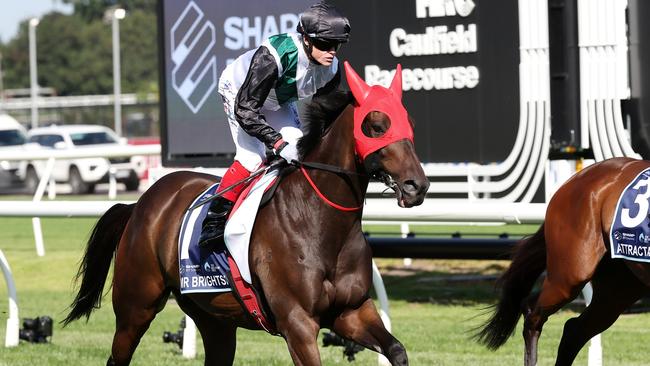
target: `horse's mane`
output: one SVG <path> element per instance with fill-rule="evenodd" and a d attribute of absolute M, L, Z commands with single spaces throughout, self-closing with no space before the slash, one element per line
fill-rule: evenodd
<path fill-rule="evenodd" d="M 300 156 L 303 157 L 311 151 L 320 141 L 325 132 L 338 117 L 348 104 L 352 103 L 353 97 L 350 91 L 345 90 L 336 89 L 329 93 L 313 97 L 311 101 L 306 104 L 301 120 L 302 122 L 304 136 L 298 141 L 298 148 Z"/>

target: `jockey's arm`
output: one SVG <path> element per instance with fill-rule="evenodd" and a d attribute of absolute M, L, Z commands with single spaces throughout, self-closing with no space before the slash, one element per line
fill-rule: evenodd
<path fill-rule="evenodd" d="M 269 149 L 273 148 L 274 144 L 282 138 L 281 134 L 271 127 L 266 121 L 265 116 L 261 113 L 261 109 L 270 92 L 274 87 L 279 77 L 278 72 L 278 68 L 275 60 L 269 51 L 265 46 L 260 46 L 252 58 L 251 63 L 245 79 L 237 95 L 234 110 L 235 118 L 243 130 L 250 135 L 255 137 L 264 143 Z"/>

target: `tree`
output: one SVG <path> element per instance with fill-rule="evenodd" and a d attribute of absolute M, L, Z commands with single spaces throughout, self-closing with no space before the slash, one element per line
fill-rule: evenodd
<path fill-rule="evenodd" d="M 41 86 L 52 87 L 61 95 L 108 94 L 113 93 L 113 77 L 111 24 L 104 21 L 102 17 L 91 19 L 75 14 L 69 15 L 53 12 L 43 16 L 37 29 L 38 81 Z M 157 74 L 156 17 L 155 12 L 142 10 L 143 6 L 132 5 L 133 11 L 127 12 L 127 17 L 120 22 L 121 56 L 123 92 L 128 93 L 152 92 L 157 90 Z M 30 86 L 29 76 L 28 21 L 23 21 L 16 37 L 7 44 L 0 47 L 3 56 L 4 88 L 25 88 Z M 109 1 L 79 1 L 87 4 L 87 8 L 80 5 L 79 9 L 91 9 L 98 13 L 95 3 L 104 3 Z M 147 3 L 143 0 L 126 2 Z"/>
<path fill-rule="evenodd" d="M 74 13 L 87 21 L 91 21 L 103 19 L 106 9 L 113 7 L 119 7 L 131 11 L 141 10 L 155 13 L 156 7 L 156 0 L 63 0 L 64 3 L 71 4 L 74 6 Z"/>

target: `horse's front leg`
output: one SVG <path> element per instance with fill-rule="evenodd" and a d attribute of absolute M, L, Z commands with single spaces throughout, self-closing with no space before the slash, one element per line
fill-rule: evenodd
<path fill-rule="evenodd" d="M 286 315 L 276 319 L 276 323 L 278 330 L 286 340 L 290 354 L 295 365 L 306 366 L 317 366 L 321 365 L 320 355 L 317 342 L 317 338 L 320 327 L 316 320 L 311 317 L 303 309 L 297 308 L 292 310 Z"/>
<path fill-rule="evenodd" d="M 345 310 L 335 319 L 332 329 L 339 335 L 362 345 L 367 348 L 381 353 L 386 356 L 393 366 L 397 366 L 408 365 L 408 360 L 405 348 L 385 327 L 371 299 L 367 299 L 359 308 Z"/>

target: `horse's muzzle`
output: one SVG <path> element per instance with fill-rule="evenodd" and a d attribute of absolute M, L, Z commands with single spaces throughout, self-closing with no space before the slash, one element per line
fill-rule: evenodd
<path fill-rule="evenodd" d="M 416 206 L 422 204 L 426 195 L 430 184 L 428 180 L 414 180 L 406 180 L 398 184 L 400 192 L 398 192 L 398 203 L 400 207 L 404 207 L 406 208 Z"/>

